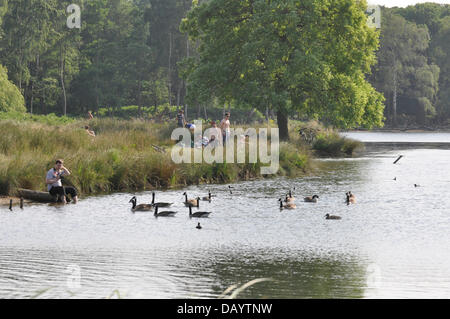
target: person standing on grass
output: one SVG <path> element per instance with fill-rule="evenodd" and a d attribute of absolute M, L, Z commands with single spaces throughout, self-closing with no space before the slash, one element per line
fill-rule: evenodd
<path fill-rule="evenodd" d="M 186 123 L 184 115 L 184 111 L 183 110 L 179 110 L 177 117 L 178 127 L 185 127 Z"/>
<path fill-rule="evenodd" d="M 55 161 L 55 166 L 47 172 L 46 181 L 47 189 L 49 193 L 53 196 L 58 196 L 65 205 L 69 201 L 65 198 L 69 194 L 76 205 L 78 200 L 78 196 L 77 191 L 74 187 L 63 187 L 61 179 L 63 176 L 67 176 L 71 174 L 69 170 L 63 166 L 63 160 L 59 159 Z"/>
<path fill-rule="evenodd" d="M 224 145 L 229 141 L 231 133 L 230 127 L 230 123 L 229 119 L 230 117 L 230 113 L 226 112 L 225 115 L 224 119 L 221 121 L 220 125 L 221 131 L 222 129 L 223 141 L 223 145 Z"/>
<path fill-rule="evenodd" d="M 91 111 L 88 111 L 88 120 L 90 120 L 94 118 Z"/>

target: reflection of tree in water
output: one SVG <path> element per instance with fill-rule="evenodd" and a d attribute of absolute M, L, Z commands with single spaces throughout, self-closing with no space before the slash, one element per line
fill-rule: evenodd
<path fill-rule="evenodd" d="M 264 254 L 260 251 L 234 253 L 229 250 L 215 256 L 205 256 L 208 261 L 206 265 L 203 258 L 190 267 L 191 270 L 202 268 L 207 270 L 209 276 L 214 276 L 213 293 L 219 295 L 230 286 L 237 284 L 242 284 L 257 278 L 271 278 L 275 281 L 262 282 L 250 287 L 240 294 L 237 298 L 358 298 L 363 297 L 366 280 L 365 266 L 355 258 L 347 256 L 314 257 L 307 257 L 300 254 L 283 254 L 273 251 L 264 251 Z"/>

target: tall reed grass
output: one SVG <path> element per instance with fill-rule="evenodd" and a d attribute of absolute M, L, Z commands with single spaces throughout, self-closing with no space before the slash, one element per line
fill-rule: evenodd
<path fill-rule="evenodd" d="M 45 172 L 53 166 L 55 159 L 60 158 L 65 159 L 65 165 L 73 174 L 64 180 L 69 185 L 73 185 L 83 194 L 92 194 L 122 191 L 134 191 L 158 188 L 165 188 L 204 183 L 228 183 L 260 177 L 260 163 L 250 164 L 184 164 L 176 165 L 171 160 L 170 149 L 176 142 L 169 140 L 174 127 L 167 124 L 157 124 L 139 120 L 122 120 L 106 118 L 88 121 L 78 120 L 62 124 L 53 124 L 31 121 L 19 121 L 12 119 L 0 120 L 0 195 L 13 195 L 17 187 L 38 190 L 45 190 Z M 283 143 L 280 148 L 280 175 L 292 176 L 302 174 L 310 168 L 310 157 L 307 149 L 294 142 L 288 145 Z M 89 136 L 83 128 L 87 124 L 96 132 L 96 137 Z M 151 145 L 156 145 L 168 150 L 164 153 L 156 151 Z"/>

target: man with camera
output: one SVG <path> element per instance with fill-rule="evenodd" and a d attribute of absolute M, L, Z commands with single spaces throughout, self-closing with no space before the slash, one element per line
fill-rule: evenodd
<path fill-rule="evenodd" d="M 57 196 L 65 204 L 71 201 L 67 197 L 67 195 L 70 195 L 75 205 L 78 201 L 78 197 L 77 190 L 73 187 L 68 187 L 70 186 L 63 187 L 62 180 L 63 176 L 67 176 L 71 174 L 69 170 L 63 166 L 63 160 L 59 159 L 55 162 L 55 166 L 47 172 L 46 181 L 47 189 L 52 196 Z"/>

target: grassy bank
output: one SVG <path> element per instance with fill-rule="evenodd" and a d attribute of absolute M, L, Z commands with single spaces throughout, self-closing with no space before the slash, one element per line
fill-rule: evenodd
<path fill-rule="evenodd" d="M 326 128 L 318 122 L 311 121 L 306 123 L 301 122 L 293 123 L 292 130 L 297 132 L 300 139 L 303 143 L 309 145 L 313 151 L 315 156 L 322 157 L 352 157 L 360 150 L 364 149 L 364 144 L 355 140 L 341 136 L 337 130 L 330 128 Z"/>
<path fill-rule="evenodd" d="M 39 190 L 45 190 L 44 180 L 46 171 L 52 167 L 55 158 L 64 158 L 67 167 L 73 172 L 66 182 L 75 186 L 84 194 L 91 194 L 120 191 L 130 191 L 181 186 L 200 183 L 229 183 L 247 179 L 260 178 L 260 163 L 252 164 L 174 164 L 171 159 L 170 150 L 174 143 L 170 138 L 173 127 L 169 125 L 159 124 L 136 120 L 120 120 L 107 118 L 91 120 L 89 124 L 98 136 L 94 138 L 89 136 L 83 128 L 87 121 L 73 120 L 62 123 L 48 123 L 42 120 L 37 121 L 16 119 L 0 120 L 0 128 L 2 135 L 0 142 L 0 195 L 13 195 L 16 188 L 25 188 Z M 297 176 L 309 171 L 311 167 L 311 157 L 308 148 L 298 139 L 294 139 L 290 144 L 282 143 L 280 147 L 280 166 L 279 175 Z M 156 145 L 166 149 L 166 152 L 159 152 L 151 146 Z"/>

